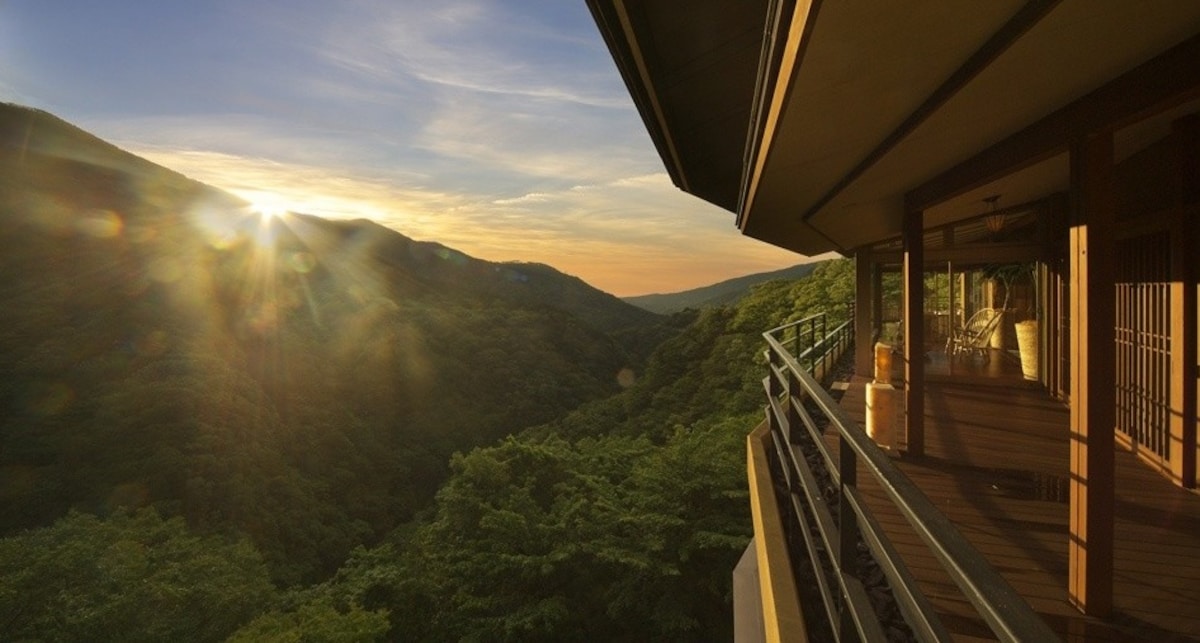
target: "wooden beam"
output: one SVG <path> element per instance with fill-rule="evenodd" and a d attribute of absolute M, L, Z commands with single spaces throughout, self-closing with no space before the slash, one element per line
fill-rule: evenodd
<path fill-rule="evenodd" d="M 981 264 L 1037 261 L 1042 258 L 1044 253 L 1039 245 L 1024 244 L 966 244 L 947 249 L 925 249 L 924 254 L 925 266 L 930 267 L 951 262 L 958 264 Z M 903 252 L 874 253 L 877 263 L 903 263 Z"/>
<path fill-rule="evenodd" d="M 869 249 L 859 249 L 855 257 L 856 274 L 855 309 L 854 327 L 855 331 L 855 373 L 860 376 L 871 377 L 873 370 L 874 355 L 873 348 L 874 339 L 873 284 L 874 265 L 872 261 Z"/>
<path fill-rule="evenodd" d="M 906 434 L 906 450 L 908 455 L 919 456 L 924 455 L 924 378 L 925 364 L 924 309 L 924 281 L 923 212 L 918 211 L 906 214 L 903 225 L 904 261 L 904 307 L 903 316 L 904 338 Z"/>
<path fill-rule="evenodd" d="M 622 74 L 640 112 L 675 184 L 684 191 L 691 192 L 680 155 L 674 140 L 650 70 L 639 43 L 628 11 L 623 0 L 613 0 L 612 5 L 619 28 L 604 31 L 610 43 L 623 42 L 626 56 L 616 58 L 617 63 L 625 67 Z M 594 16 L 600 16 L 598 3 L 592 2 Z M 597 24 L 604 28 L 605 24 L 597 19 Z M 637 78 L 640 82 L 631 82 L 631 78 Z M 618 33 L 621 37 L 620 42 L 615 38 Z"/>
<path fill-rule="evenodd" d="M 756 96 L 756 108 L 751 127 L 752 145 L 748 151 L 747 166 L 750 171 L 746 173 L 739 194 L 737 224 L 744 232 L 747 228 L 749 215 L 754 206 L 759 184 L 767 162 L 774 148 L 776 134 L 785 105 L 792 91 L 792 81 L 806 53 L 822 0 L 797 0 L 793 3 L 778 3 L 779 10 L 783 12 L 776 21 L 772 38 L 777 38 L 779 30 L 786 26 L 787 34 L 781 47 L 776 46 L 771 49 L 772 60 L 766 61 L 772 70 L 776 68 L 775 81 L 759 87 L 764 94 L 760 97 Z"/>
<path fill-rule="evenodd" d="M 1174 407 L 1171 414 L 1172 472 L 1185 488 L 1195 488 L 1197 484 L 1197 440 L 1198 375 L 1197 354 L 1200 331 L 1197 318 L 1197 245 L 1200 241 L 1196 217 L 1200 215 L 1200 114 L 1192 114 L 1173 123 L 1179 169 L 1179 215 L 1173 235 L 1171 301 L 1171 361 L 1172 365 L 1170 398 Z"/>
<path fill-rule="evenodd" d="M 1062 0 L 1030 0 L 977 50 L 970 56 L 903 121 L 853 168 L 803 214 L 802 221 L 806 222 L 916 129 L 977 76 L 1051 11 Z"/>
<path fill-rule="evenodd" d="M 1111 132 L 1075 142 L 1071 148 L 1071 189 L 1073 217 L 1070 233 L 1071 297 L 1070 497 L 1069 590 L 1070 600 L 1085 614 L 1105 618 L 1112 609 L 1114 513 L 1115 373 L 1115 214 L 1113 145 Z"/>
<path fill-rule="evenodd" d="M 1200 95 L 1200 35 L 1196 35 L 1034 123 L 924 183 L 905 195 L 906 211 L 923 210 L 1064 151 L 1074 141 L 1097 132 L 1109 132 Z"/>

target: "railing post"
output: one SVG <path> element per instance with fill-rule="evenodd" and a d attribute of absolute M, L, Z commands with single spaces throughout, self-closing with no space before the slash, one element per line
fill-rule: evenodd
<path fill-rule="evenodd" d="M 801 340 L 801 324 L 796 324 L 793 328 L 794 338 L 794 342 L 793 344 L 796 358 L 799 359 L 803 352 Z"/>
<path fill-rule="evenodd" d="M 769 381 L 768 385 L 770 395 L 777 398 L 783 391 L 782 387 L 775 372 L 779 365 L 778 358 L 774 350 L 769 347 L 767 351 L 768 365 L 768 373 Z"/>
<path fill-rule="evenodd" d="M 816 317 L 809 317 L 809 349 L 816 345 Z M 808 361 L 808 372 L 812 374 L 815 364 L 815 357 L 812 351 L 810 351 Z"/>
<path fill-rule="evenodd" d="M 800 414 L 795 405 L 802 401 L 804 393 L 799 378 L 792 374 L 789 368 L 788 387 L 788 392 L 786 414 L 789 430 L 788 440 L 789 444 L 795 444 L 799 436 L 804 433 L 804 429 L 802 428 Z"/>
<path fill-rule="evenodd" d="M 821 374 L 818 381 L 824 381 L 829 372 L 831 353 L 825 345 L 829 339 L 828 335 L 827 318 L 824 312 L 820 315 L 821 337 L 821 344 L 824 347 L 821 352 Z"/>
<path fill-rule="evenodd" d="M 772 399 L 777 399 L 782 392 L 782 387 L 776 374 L 778 363 L 776 351 L 769 345 L 766 354 L 768 365 L 768 379 L 767 388 L 768 394 Z M 773 434 L 781 431 L 779 420 L 768 405 L 766 414 L 768 422 L 768 428 Z"/>
<path fill-rule="evenodd" d="M 853 449 L 843 434 L 839 439 L 839 469 L 841 484 L 839 499 L 839 540 L 838 565 L 840 574 L 844 577 L 858 578 L 858 552 L 859 532 L 857 520 L 849 496 L 849 490 L 856 487 L 857 458 Z M 844 596 L 840 611 L 839 640 L 857 640 L 855 621 Z"/>

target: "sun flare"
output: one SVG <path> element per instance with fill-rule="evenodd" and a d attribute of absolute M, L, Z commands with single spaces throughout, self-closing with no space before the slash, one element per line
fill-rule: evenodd
<path fill-rule="evenodd" d="M 251 193 L 242 192 L 238 195 L 248 200 L 250 212 L 257 215 L 265 224 L 274 219 L 284 218 L 293 208 L 287 199 L 276 193 L 260 191 L 255 191 Z"/>
<path fill-rule="evenodd" d="M 251 210 L 256 213 L 265 221 L 269 221 L 273 219 L 283 217 L 288 211 L 286 207 L 280 203 L 274 202 L 256 202 L 251 205 Z"/>

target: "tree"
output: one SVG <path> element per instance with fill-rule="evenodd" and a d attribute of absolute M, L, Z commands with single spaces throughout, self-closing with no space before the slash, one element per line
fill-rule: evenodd
<path fill-rule="evenodd" d="M 317 599 L 305 603 L 291 611 L 274 610 L 260 616 L 236 632 L 228 639 L 228 643 L 356 643 L 381 640 L 388 630 L 388 620 L 386 611 L 367 611 L 356 605 L 352 605 L 344 611 L 339 610 L 327 600 Z"/>
<path fill-rule="evenodd" d="M 127 641 L 220 641 L 270 604 L 275 594 L 261 557 L 247 541 L 215 535 L 193 536 L 181 518 L 164 520 L 148 509 L 135 513 L 117 513 L 106 520 L 73 511 L 50 527 L 25 532 L 0 540 L 0 628 L 9 638 L 66 641 L 122 640 Z"/>

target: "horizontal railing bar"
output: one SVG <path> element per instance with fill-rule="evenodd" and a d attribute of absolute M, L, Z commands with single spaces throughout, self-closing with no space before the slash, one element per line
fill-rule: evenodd
<path fill-rule="evenodd" d="M 820 435 L 820 431 L 817 427 L 815 422 L 804 407 L 802 402 L 793 397 L 787 401 L 791 409 L 794 409 L 806 428 L 810 436 L 816 436 Z"/>
<path fill-rule="evenodd" d="M 826 552 L 822 558 L 833 567 L 834 571 L 838 571 L 838 538 L 830 539 L 829 534 L 838 535 L 838 528 L 834 523 L 833 515 L 822 498 L 814 497 L 814 491 L 819 488 L 815 477 L 810 469 L 805 465 L 796 469 L 800 477 L 800 490 L 804 493 L 803 498 L 797 492 L 792 492 L 793 497 L 802 498 L 809 505 L 809 514 L 816 525 L 817 531 Z M 820 559 L 811 558 L 824 601 L 830 624 L 838 623 L 837 602 L 825 574 Z M 807 534 L 808 526 L 801 524 Z M 792 455 L 792 462 L 796 461 L 796 456 Z"/>
<path fill-rule="evenodd" d="M 782 442 L 781 437 L 775 432 L 771 431 L 772 444 L 776 453 L 776 457 L 783 466 L 781 467 L 784 478 L 783 482 L 786 488 L 790 493 L 797 481 L 793 480 L 793 472 L 786 465 L 789 450 L 785 442 Z"/>
<path fill-rule="evenodd" d="M 792 506 L 798 518 L 797 522 L 803 536 L 810 563 L 813 565 L 813 574 L 816 579 L 818 590 L 821 594 L 827 617 L 831 625 L 837 622 L 836 608 L 837 600 L 820 564 L 821 552 L 817 551 L 817 547 L 819 534 L 814 534 L 804 518 L 807 514 L 802 505 L 799 493 L 794 492 L 789 494 Z"/>
<path fill-rule="evenodd" d="M 782 406 L 782 401 L 778 398 L 770 394 L 769 388 L 767 388 L 767 394 L 769 409 L 776 422 L 783 432 L 784 436 L 790 440 L 791 429 L 790 422 L 787 417 Z"/>
<path fill-rule="evenodd" d="M 821 431 L 817 428 L 806 408 L 794 401 L 790 401 L 797 410 L 801 417 L 806 429 L 823 459 L 826 469 L 835 485 L 841 485 L 841 477 L 831 451 L 828 446 L 824 441 Z"/>
<path fill-rule="evenodd" d="M 840 549 L 840 531 L 822 494 L 814 474 L 802 456 L 797 460 L 796 455 L 797 448 L 793 445 L 789 453 L 791 461 L 799 474 L 800 488 L 804 493 L 804 499 L 811 508 L 813 518 L 819 533 L 825 543 L 831 565 L 839 574 L 838 556 Z"/>
<path fill-rule="evenodd" d="M 852 607 L 850 613 L 859 635 L 859 640 L 870 642 L 887 640 L 878 616 L 873 608 L 868 595 L 862 582 L 858 578 L 841 572 L 838 577 L 843 592 Z"/>
<path fill-rule="evenodd" d="M 825 315 L 822 313 L 817 313 L 802 319 L 786 323 L 780 326 L 771 329 L 765 332 L 771 334 L 775 334 L 786 329 L 803 324 L 808 323 Z"/>
<path fill-rule="evenodd" d="M 786 387 L 789 378 L 786 367 L 777 365 L 773 363 L 768 364 L 771 373 L 776 381 L 782 384 Z"/>
<path fill-rule="evenodd" d="M 858 489 L 843 489 L 848 495 L 849 503 L 859 521 L 860 532 L 888 581 L 902 613 L 920 641 L 950 641 L 951 636 L 937 616 L 932 605 L 922 593 L 913 590 L 917 587 L 917 581 L 901 560 L 898 552 L 884 534 L 881 524 L 867 508 Z"/>

